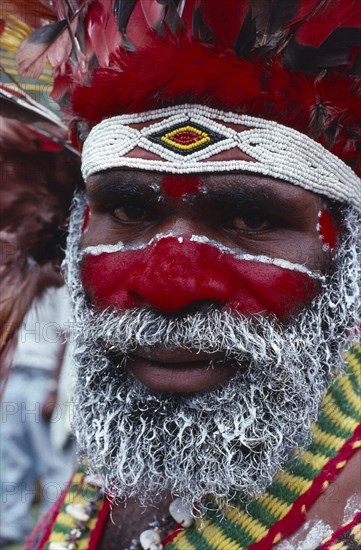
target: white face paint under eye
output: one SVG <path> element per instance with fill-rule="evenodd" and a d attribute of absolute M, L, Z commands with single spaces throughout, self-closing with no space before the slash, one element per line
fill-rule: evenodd
<path fill-rule="evenodd" d="M 257 262 L 265 264 L 274 265 L 288 270 L 295 271 L 306 274 L 310 277 L 321 281 L 325 279 L 322 274 L 315 272 L 300 264 L 295 263 L 279 258 L 274 258 L 263 255 L 257 255 L 241 253 L 236 247 L 229 247 L 222 244 L 203 235 L 191 235 L 190 237 L 168 232 L 170 233 L 160 233 L 156 235 L 146 243 L 132 244 L 126 244 L 121 241 L 111 245 L 95 245 L 85 247 L 82 252 L 83 257 L 88 255 L 95 256 L 103 254 L 109 254 L 119 252 L 126 252 L 130 251 L 143 250 L 152 245 L 163 240 L 177 238 L 179 245 L 186 244 L 187 240 L 191 242 L 210 245 L 223 253 L 228 254 L 236 259 L 240 260 Z"/>

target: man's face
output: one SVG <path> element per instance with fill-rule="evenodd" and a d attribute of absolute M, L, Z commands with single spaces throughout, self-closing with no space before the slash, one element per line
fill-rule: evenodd
<path fill-rule="evenodd" d="M 336 230 L 325 206 L 318 196 L 299 187 L 269 178 L 238 173 L 205 175 L 169 175 L 131 170 L 117 169 L 91 176 L 87 184 L 89 219 L 83 234 L 81 246 L 85 254 L 82 264 L 82 278 L 87 296 L 99 311 L 109 308 L 123 312 L 133 308 L 146 307 L 165 314 L 170 320 L 192 313 L 221 310 L 253 318 L 258 316 L 275 317 L 284 323 L 317 295 L 322 274 L 330 262 L 330 252 L 336 241 Z M 137 346 L 130 355 L 128 368 L 138 380 L 154 391 L 171 392 L 189 392 L 208 391 L 228 381 L 236 371 L 234 361 L 225 359 L 224 353 L 215 351 L 210 352 L 166 346 L 160 342 L 155 346 Z"/>
<path fill-rule="evenodd" d="M 87 197 L 79 196 L 72 214 L 67 254 L 67 269 L 78 330 L 75 351 L 78 375 L 74 411 L 74 426 L 80 447 L 87 457 L 90 471 L 101 477 L 108 492 L 117 497 L 136 497 L 147 505 L 165 489 L 194 503 L 209 493 L 228 500 L 237 492 L 259 496 L 294 449 L 307 444 L 311 421 L 316 417 L 322 396 L 343 361 L 342 355 L 354 336 L 359 317 L 359 258 L 357 252 L 359 220 L 352 208 L 344 209 L 340 233 L 321 198 L 303 189 L 269 178 L 239 174 L 224 174 L 175 176 L 119 169 L 93 175 L 87 183 Z M 88 211 L 84 220 L 85 199 Z"/>

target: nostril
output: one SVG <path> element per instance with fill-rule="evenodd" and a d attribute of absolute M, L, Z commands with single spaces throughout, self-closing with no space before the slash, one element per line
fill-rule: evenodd
<path fill-rule="evenodd" d="M 138 292 L 134 291 L 128 291 L 129 296 L 133 299 L 135 303 L 135 307 L 139 307 L 141 306 L 143 307 L 148 305 L 144 299 Z"/>
<path fill-rule="evenodd" d="M 181 316 L 192 315 L 198 313 L 205 313 L 211 310 L 221 310 L 225 304 L 219 301 L 203 300 L 199 300 L 180 308 L 175 311 L 171 311 L 166 315 L 180 317 Z M 128 293 L 132 298 L 134 302 L 134 307 L 147 307 L 155 311 L 158 311 L 165 315 L 166 311 L 162 308 L 157 307 L 153 304 L 146 301 L 137 291 L 132 291 Z M 169 308 L 165 308 L 166 310 Z"/>
<path fill-rule="evenodd" d="M 137 305 L 148 306 L 155 310 L 158 310 L 164 313 L 172 313 L 179 312 L 183 313 L 206 310 L 210 305 L 219 304 L 221 305 L 227 302 L 230 294 L 230 290 L 226 285 L 218 284 L 210 284 L 201 282 L 196 286 L 195 281 L 191 281 L 192 284 L 186 284 L 190 281 L 180 281 L 179 276 L 178 279 L 172 278 L 170 282 L 154 278 L 140 279 L 134 279 L 128 288 L 128 295 L 133 301 L 137 300 Z"/>

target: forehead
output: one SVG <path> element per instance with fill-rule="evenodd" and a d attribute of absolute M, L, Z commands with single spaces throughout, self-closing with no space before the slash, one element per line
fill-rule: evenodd
<path fill-rule="evenodd" d="M 176 174 L 223 173 L 236 171 L 262 175 L 285 181 L 336 200 L 347 201 L 359 207 L 359 179 L 353 171 L 321 145 L 304 134 L 275 122 L 249 116 L 215 110 L 201 105 L 179 105 L 173 107 L 134 114 L 117 116 L 106 119 L 93 127 L 84 143 L 82 151 L 82 173 L 85 181 L 92 175 L 102 170 L 117 168 L 164 172 Z"/>
<path fill-rule="evenodd" d="M 191 194 L 196 194 L 202 197 L 209 193 L 216 194 L 221 198 L 233 193 L 240 197 L 256 196 L 260 200 L 266 201 L 276 198 L 285 202 L 295 202 L 304 207 L 318 197 L 315 193 L 281 180 L 265 176 L 244 173 L 240 172 L 188 174 L 180 175 L 130 169 L 115 168 L 97 173 L 89 177 L 86 184 L 88 191 L 92 194 L 122 191 L 127 188 L 136 188 L 140 192 L 148 194 L 165 193 L 171 195 L 174 189 L 174 196 L 183 196 L 183 193 L 177 194 L 178 189 L 185 190 L 184 195 Z"/>

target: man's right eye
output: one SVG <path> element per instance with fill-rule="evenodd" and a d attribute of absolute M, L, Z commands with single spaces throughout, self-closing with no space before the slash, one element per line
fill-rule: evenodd
<path fill-rule="evenodd" d="M 144 220 L 147 216 L 147 212 L 145 208 L 141 205 L 131 204 L 126 204 L 113 210 L 113 214 L 119 221 L 124 222 L 134 222 Z"/>

